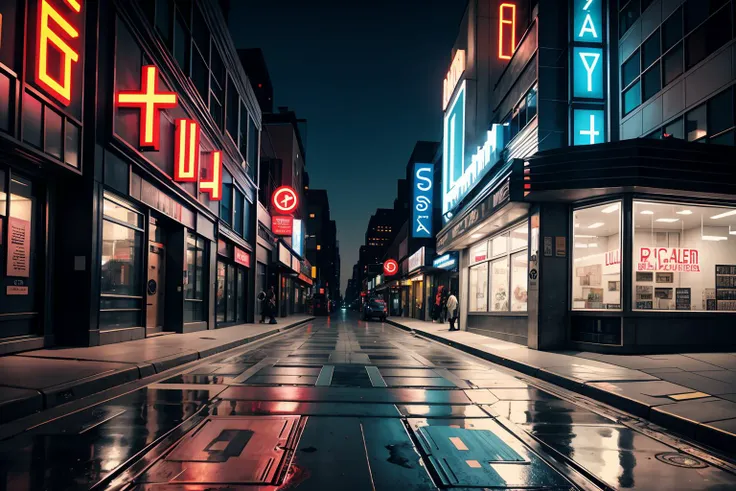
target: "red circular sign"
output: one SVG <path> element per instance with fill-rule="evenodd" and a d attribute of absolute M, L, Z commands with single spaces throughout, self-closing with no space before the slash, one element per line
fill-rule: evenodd
<path fill-rule="evenodd" d="M 391 259 L 384 262 L 383 267 L 384 274 L 387 276 L 391 276 L 396 274 L 398 271 L 398 264 L 395 260 Z"/>
<path fill-rule="evenodd" d="M 298 207 L 298 197 L 294 189 L 288 186 L 281 186 L 274 191 L 272 198 L 272 204 L 277 210 L 283 213 L 291 213 Z"/>

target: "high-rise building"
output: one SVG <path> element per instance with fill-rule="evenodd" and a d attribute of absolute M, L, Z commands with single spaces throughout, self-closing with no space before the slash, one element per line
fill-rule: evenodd
<path fill-rule="evenodd" d="M 331 219 L 329 201 L 326 189 L 308 189 L 306 193 L 306 249 L 307 257 L 312 265 L 312 276 L 315 282 L 315 291 L 325 294 L 335 303 L 340 301 L 339 248 L 337 237 L 337 227 L 335 221 Z"/>
<path fill-rule="evenodd" d="M 444 120 L 441 201 L 444 226 L 437 236 L 437 253 L 459 252 L 460 324 L 465 329 L 540 349 L 567 348 L 612 352 L 712 349 L 730 342 L 727 326 L 734 324 L 736 306 L 726 275 L 736 271 L 736 249 L 731 246 L 736 228 L 736 173 L 732 170 L 735 124 L 733 54 L 733 1 L 671 0 L 606 2 L 585 0 L 562 2 L 470 0 L 443 83 Z"/>

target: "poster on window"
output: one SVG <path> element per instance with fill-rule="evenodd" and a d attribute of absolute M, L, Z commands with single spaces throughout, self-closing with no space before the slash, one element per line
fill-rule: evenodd
<path fill-rule="evenodd" d="M 637 259 L 637 271 L 660 271 L 683 272 L 691 272 L 696 273 L 700 272 L 699 257 L 699 253 L 698 249 L 680 248 L 656 247 L 640 247 Z"/>
<path fill-rule="evenodd" d="M 16 277 L 30 277 L 30 222 L 14 217 L 9 217 L 8 222 L 7 268 L 7 276 Z"/>

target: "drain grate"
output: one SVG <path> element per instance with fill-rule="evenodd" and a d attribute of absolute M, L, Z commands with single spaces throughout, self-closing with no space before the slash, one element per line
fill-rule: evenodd
<path fill-rule="evenodd" d="M 660 461 L 677 467 L 686 468 L 705 468 L 709 466 L 702 461 L 689 455 L 675 452 L 670 452 L 666 453 L 660 453 L 655 455 L 656 459 Z"/>

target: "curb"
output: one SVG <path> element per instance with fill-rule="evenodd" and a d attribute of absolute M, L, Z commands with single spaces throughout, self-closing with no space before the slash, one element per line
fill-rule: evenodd
<path fill-rule="evenodd" d="M 665 412 L 659 407 L 653 407 L 622 395 L 607 391 L 595 386 L 550 372 L 540 367 L 536 367 L 480 350 L 464 344 L 456 343 L 434 334 L 419 330 L 415 330 L 388 318 L 386 322 L 400 329 L 454 348 L 477 357 L 520 372 L 606 404 L 615 408 L 645 419 L 653 423 L 678 433 L 700 443 L 717 449 L 724 452 L 728 455 L 733 455 L 736 444 L 736 434 L 704 423 L 694 421 Z"/>
<path fill-rule="evenodd" d="M 312 321 L 316 318 L 309 317 L 291 324 L 276 327 L 269 331 L 228 342 L 224 344 L 199 351 L 193 351 L 137 365 L 130 363 L 128 367 L 59 385 L 36 390 L 7 387 L 1 388 L 10 396 L 0 401 L 0 424 L 6 424 L 18 419 L 80 399 L 127 383 L 136 381 L 194 361 L 204 359 L 223 352 L 259 341 L 267 337 L 282 333 Z"/>

